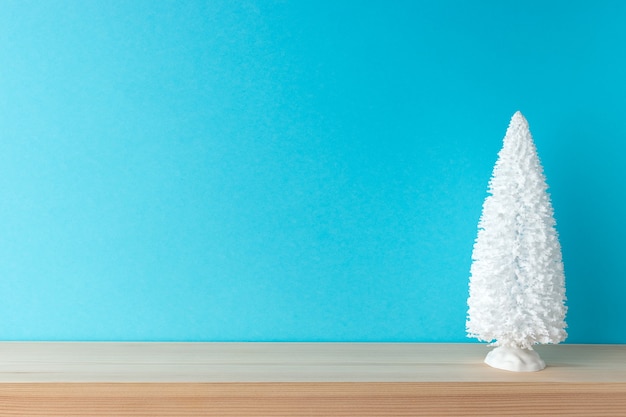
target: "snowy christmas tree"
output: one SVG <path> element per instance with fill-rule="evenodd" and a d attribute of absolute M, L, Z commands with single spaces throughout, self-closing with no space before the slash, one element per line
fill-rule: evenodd
<path fill-rule="evenodd" d="M 489 194 L 484 203 L 472 256 L 471 274 L 469 288 L 467 329 L 468 335 L 498 346 L 487 355 L 485 362 L 493 367 L 515 371 L 534 371 L 543 369 L 545 364 L 531 347 L 536 344 L 559 343 L 567 337 L 565 319 L 566 312 L 563 262 L 552 207 L 543 170 L 526 119 L 517 111 L 511 120 L 489 184 Z"/>

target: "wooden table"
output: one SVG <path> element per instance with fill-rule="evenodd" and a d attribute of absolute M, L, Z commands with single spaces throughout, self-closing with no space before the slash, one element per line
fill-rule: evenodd
<path fill-rule="evenodd" d="M 549 366 L 544 371 L 533 373 L 515 373 L 493 369 L 482 363 L 488 347 L 477 344 L 250 343 L 43 343 L 1 342 L 0 347 L 0 416 L 221 416 L 449 416 L 626 416 L 626 345 L 572 345 L 538 346 L 537 350 Z"/>

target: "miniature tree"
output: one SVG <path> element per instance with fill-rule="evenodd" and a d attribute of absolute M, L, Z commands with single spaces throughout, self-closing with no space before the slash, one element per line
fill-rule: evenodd
<path fill-rule="evenodd" d="M 489 195 L 484 202 L 473 252 L 469 288 L 467 328 L 468 336 L 499 346 L 487 355 L 485 362 L 493 367 L 515 371 L 534 371 L 543 369 L 546 365 L 532 348 L 534 344 L 558 343 L 566 339 L 564 271 L 560 246 L 544 174 L 526 119 L 518 112 L 511 118 L 489 185 Z"/>

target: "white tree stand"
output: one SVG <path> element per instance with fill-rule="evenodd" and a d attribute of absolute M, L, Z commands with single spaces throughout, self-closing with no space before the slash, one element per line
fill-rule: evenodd
<path fill-rule="evenodd" d="M 494 349 L 487 354 L 484 362 L 488 365 L 495 368 L 515 372 L 529 372 L 540 371 L 546 367 L 545 363 L 540 357 L 536 351 L 531 348 L 527 349 L 518 348 L 506 346 L 501 346 Z"/>

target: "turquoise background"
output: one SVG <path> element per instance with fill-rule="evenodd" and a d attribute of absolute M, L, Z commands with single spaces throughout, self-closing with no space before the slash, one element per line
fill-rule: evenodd
<path fill-rule="evenodd" d="M 529 121 L 551 189 L 566 270 L 570 343 L 626 343 L 625 215 L 626 211 L 626 2 L 620 1 L 164 1 L 1 1 L 0 6 L 0 340 L 349 341 L 465 342 L 466 298 L 472 247 L 489 178 L 511 115 L 520 109 Z"/>

